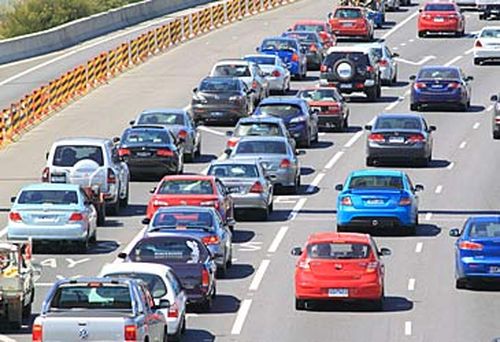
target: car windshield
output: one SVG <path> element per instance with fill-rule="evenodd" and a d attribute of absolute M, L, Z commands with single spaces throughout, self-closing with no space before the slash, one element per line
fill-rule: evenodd
<path fill-rule="evenodd" d="M 215 67 L 213 74 L 213 76 L 218 76 L 241 77 L 250 77 L 251 75 L 250 69 L 249 69 L 248 65 L 242 65 L 234 64 L 236 65 L 226 64 L 222 64 L 224 65 L 219 65 Z"/>
<path fill-rule="evenodd" d="M 135 261 L 153 262 L 161 260 L 173 262 L 186 263 L 201 263 L 205 261 L 209 254 L 199 241 L 188 238 L 184 239 L 180 238 L 162 238 L 153 240 L 150 239 L 139 242 L 133 249 L 131 253 L 131 258 Z"/>
<path fill-rule="evenodd" d="M 88 146 L 67 145 L 63 146 L 58 146 L 55 151 L 54 155 L 53 164 L 54 166 L 67 167 L 72 167 L 78 162 L 82 160 L 89 159 L 94 161 L 100 166 L 104 166 L 103 154 L 102 150 L 100 146 Z"/>
<path fill-rule="evenodd" d="M 332 89 L 316 89 L 312 90 L 304 90 L 299 92 L 298 96 L 308 101 L 338 101 L 340 96 L 338 94 L 336 90 Z"/>
<path fill-rule="evenodd" d="M 135 123 L 138 124 L 161 125 L 184 125 L 185 123 L 184 119 L 184 115 L 179 113 L 145 113 L 140 115 L 138 122 Z"/>
<path fill-rule="evenodd" d="M 104 275 L 105 277 L 114 278 L 129 278 L 142 280 L 145 283 L 153 298 L 161 298 L 167 294 L 167 289 L 164 282 L 160 276 L 154 274 L 142 273 L 113 273 L 111 274 Z"/>
<path fill-rule="evenodd" d="M 51 302 L 51 309 L 128 309 L 132 309 L 130 290 L 127 284 L 109 284 L 98 282 L 90 282 L 87 284 L 64 284 L 58 287 Z"/>
<path fill-rule="evenodd" d="M 220 178 L 254 178 L 258 177 L 258 171 L 256 165 L 242 164 L 226 164 L 222 165 L 215 165 L 211 166 L 208 172 L 209 175 L 213 175 Z"/>
<path fill-rule="evenodd" d="M 276 63 L 276 57 L 272 56 L 268 57 L 260 56 L 253 56 L 249 57 L 245 57 L 245 60 L 256 63 L 256 64 L 261 65 L 275 65 Z"/>
<path fill-rule="evenodd" d="M 436 3 L 432 4 L 427 4 L 424 9 L 424 11 L 455 11 L 455 8 L 453 4 L 439 3 Z"/>
<path fill-rule="evenodd" d="M 63 205 L 78 204 L 78 196 L 76 191 L 52 190 L 27 190 L 21 192 L 18 200 L 18 204 L 46 204 Z"/>
<path fill-rule="evenodd" d="M 334 16 L 335 18 L 346 19 L 354 19 L 361 18 L 362 16 L 361 11 L 358 9 L 350 9 L 352 8 L 347 9 L 343 8 L 345 9 L 337 9 Z"/>
<path fill-rule="evenodd" d="M 263 104 L 258 107 L 260 114 L 283 118 L 292 117 L 299 115 L 301 115 L 301 109 L 299 106 L 288 104 Z"/>
<path fill-rule="evenodd" d="M 128 129 L 124 134 L 121 140 L 122 143 L 126 145 L 162 145 L 171 144 L 171 140 L 168 132 L 164 130 L 156 130 Z"/>
<path fill-rule="evenodd" d="M 483 30 L 480 36 L 482 38 L 500 38 L 500 29 L 487 29 Z"/>
<path fill-rule="evenodd" d="M 212 182 L 208 180 L 168 180 L 161 183 L 158 194 L 170 194 L 187 195 L 194 194 L 211 195 L 215 193 L 212 186 Z"/>
<path fill-rule="evenodd" d="M 272 123 L 240 123 L 235 130 L 234 135 L 238 137 L 245 136 L 282 136 L 281 131 L 278 124 Z"/>
<path fill-rule="evenodd" d="M 378 118 L 375 124 L 374 129 L 405 129 L 420 130 L 422 129 L 421 122 L 418 118 L 398 118 L 385 117 L 381 118 Z"/>
<path fill-rule="evenodd" d="M 458 70 L 454 69 L 441 68 L 437 68 L 433 69 L 429 68 L 430 69 L 425 69 L 420 71 L 417 78 L 420 79 L 453 79 L 455 80 L 460 78 Z"/>
<path fill-rule="evenodd" d="M 307 246 L 307 256 L 312 259 L 365 259 L 369 256 L 370 250 L 370 246 L 366 244 L 358 243 L 336 243 L 323 242 L 319 243 L 312 243 Z"/>
<path fill-rule="evenodd" d="M 278 40 L 280 39 L 277 39 L 273 40 L 265 40 L 262 45 L 261 49 L 264 50 L 291 50 L 295 51 L 297 50 L 297 46 L 295 42 L 291 40 L 286 39 Z"/>
<path fill-rule="evenodd" d="M 325 27 L 323 25 L 313 24 L 298 24 L 294 26 L 294 30 L 299 31 L 305 31 L 320 32 L 325 31 Z"/>
<path fill-rule="evenodd" d="M 351 61 L 356 64 L 360 64 L 367 65 L 369 64 L 368 55 L 367 55 L 362 52 L 347 52 L 335 51 L 327 56 L 324 62 L 324 64 L 330 67 L 331 67 L 338 61 L 342 59 L 347 59 Z"/>
<path fill-rule="evenodd" d="M 496 238 L 500 239 L 500 222 L 476 222 L 471 224 L 469 230 L 469 234 L 470 238 Z"/>
<path fill-rule="evenodd" d="M 202 211 L 186 210 L 180 209 L 173 212 L 158 212 L 154 217 L 152 227 L 169 227 L 179 229 L 179 230 L 191 228 L 208 228 L 213 227 L 213 218 L 211 213 L 206 211 Z"/>
<path fill-rule="evenodd" d="M 403 189 L 403 182 L 401 176 L 375 176 L 369 175 L 371 176 L 355 176 L 351 178 L 348 187 L 350 189 L 380 188 Z"/>
<path fill-rule="evenodd" d="M 255 141 L 242 141 L 237 145 L 236 154 L 286 154 L 286 146 L 284 142 L 270 141 L 265 140 L 261 141 L 253 140 Z"/>
<path fill-rule="evenodd" d="M 235 79 L 227 78 L 225 79 L 207 79 L 202 81 L 199 90 L 203 92 L 234 92 L 239 91 L 238 81 Z"/>

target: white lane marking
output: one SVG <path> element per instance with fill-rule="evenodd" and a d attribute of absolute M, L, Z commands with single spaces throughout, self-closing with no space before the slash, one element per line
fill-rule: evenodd
<path fill-rule="evenodd" d="M 409 42 L 414 42 L 414 41 L 413 37 L 412 39 L 409 39 Z"/>
<path fill-rule="evenodd" d="M 422 65 L 426 63 L 431 60 L 435 59 L 436 57 L 432 55 L 431 55 L 423 57 L 420 61 L 417 62 L 401 58 L 402 57 L 398 57 L 394 58 L 396 61 L 401 62 L 407 64 L 418 66 L 418 65 Z"/>
<path fill-rule="evenodd" d="M 231 333 L 233 335 L 238 335 L 240 334 L 249 311 L 252 303 L 252 299 L 246 299 L 242 301 L 235 320 L 232 328 Z"/>
<path fill-rule="evenodd" d="M 426 212 L 425 219 L 427 221 L 431 220 L 432 216 L 432 213 L 428 212 L 427 214 Z"/>
<path fill-rule="evenodd" d="M 126 255 L 130 254 L 131 251 L 134 246 L 142 239 L 147 228 L 147 226 L 141 229 L 141 230 L 129 243 L 121 252 L 128 254 Z M 123 262 L 123 259 L 121 259 L 117 257 L 113 262 L 114 263 L 118 263 Z"/>
<path fill-rule="evenodd" d="M 492 110 L 494 106 L 493 105 L 489 105 L 486 110 L 489 111 L 491 111 Z"/>
<path fill-rule="evenodd" d="M 325 166 L 324 168 L 326 169 L 330 169 L 338 162 L 344 153 L 343 151 L 339 151 L 331 158 Z"/>
<path fill-rule="evenodd" d="M 308 193 L 312 193 L 319 184 L 326 174 L 322 172 L 323 173 L 319 173 L 308 186 L 307 190 L 305 191 Z"/>
<path fill-rule="evenodd" d="M 373 126 L 376 120 L 376 117 L 373 117 L 369 122 L 368 121 L 366 125 L 368 125 Z"/>
<path fill-rule="evenodd" d="M 480 122 L 476 122 L 473 126 L 473 129 L 476 130 L 480 127 Z"/>
<path fill-rule="evenodd" d="M 270 259 L 263 259 L 257 271 L 254 276 L 250 285 L 249 288 L 250 291 L 257 291 L 261 282 L 270 263 Z"/>
<path fill-rule="evenodd" d="M 402 46 L 406 46 L 406 43 L 401 43 L 400 45 Z"/>
<path fill-rule="evenodd" d="M 274 238 L 269 248 L 268 249 L 268 253 L 275 253 L 277 250 L 280 244 L 287 232 L 289 228 L 288 226 L 282 226 L 277 233 Z"/>
<path fill-rule="evenodd" d="M 38 283 L 35 283 L 35 286 L 40 287 L 49 287 L 53 286 L 54 283 L 42 282 Z"/>
<path fill-rule="evenodd" d="M 456 56 L 456 57 L 446 63 L 445 66 L 449 66 L 453 64 L 462 58 L 464 57 L 462 56 Z"/>
<path fill-rule="evenodd" d="M 414 291 L 415 287 L 416 280 L 414 278 L 410 278 L 408 282 L 408 290 L 410 291 Z"/>
<path fill-rule="evenodd" d="M 362 136 L 364 132 L 362 131 L 363 130 L 359 131 L 353 136 L 351 138 L 344 146 L 345 148 L 349 148 L 350 147 Z"/>
<path fill-rule="evenodd" d="M 467 143 L 468 142 L 464 141 L 459 145 L 459 149 L 464 149 L 466 147 Z"/>
<path fill-rule="evenodd" d="M 381 38 L 383 39 L 387 39 L 387 38 L 398 30 L 408 22 L 418 15 L 419 13 L 420 12 L 416 11 L 414 13 L 407 17 L 407 18 L 396 25 L 390 30 L 384 34 Z"/>
<path fill-rule="evenodd" d="M 455 164 L 454 162 L 451 162 L 446 168 L 449 170 L 453 169 L 453 168 Z"/>
<path fill-rule="evenodd" d="M 89 261 L 90 261 L 90 258 L 86 258 L 78 260 L 74 260 L 70 258 L 68 258 L 64 259 L 68 262 L 68 268 L 72 268 L 79 264 Z"/>
<path fill-rule="evenodd" d="M 4 237 L 2 236 L 6 235 L 7 231 L 7 228 L 5 228 L 1 230 L 0 233 L 0 237 Z"/>
<path fill-rule="evenodd" d="M 465 51 L 464 55 L 468 55 L 474 51 L 474 48 L 470 48 L 469 50 Z"/>
<path fill-rule="evenodd" d="M 5 335 L 0 335 L 0 341 L 3 342 L 15 342 L 18 340 L 14 339 L 13 339 Z"/>
<path fill-rule="evenodd" d="M 192 317 L 198 317 L 198 314 L 194 313 L 186 313 L 185 315 L 187 318 Z"/>
<path fill-rule="evenodd" d="M 398 50 L 400 48 L 396 47 L 391 48 L 394 50 Z"/>
<path fill-rule="evenodd" d="M 411 321 L 407 321 L 405 322 L 404 331 L 406 336 L 408 336 L 412 335 L 412 323 Z"/>
<path fill-rule="evenodd" d="M 288 220 L 292 221 L 293 220 L 295 219 L 297 215 L 300 211 L 304 205 L 307 200 L 307 198 L 300 198 L 299 200 L 294 207 L 289 215 Z"/>
<path fill-rule="evenodd" d="M 440 194 L 442 191 L 443 187 L 442 185 L 438 185 L 435 190 L 436 195 L 437 194 Z"/>
<path fill-rule="evenodd" d="M 399 103 L 400 102 L 404 100 L 404 97 L 400 96 L 397 100 L 389 104 L 389 105 L 384 108 L 385 111 L 389 111 L 395 108 Z"/>
<path fill-rule="evenodd" d="M 318 136 L 326 136 L 326 133 L 324 132 L 320 132 L 319 131 Z"/>
<path fill-rule="evenodd" d="M 212 129 L 209 128 L 205 126 L 199 126 L 199 129 L 206 132 L 220 136 L 226 136 L 226 134 L 222 132 Z"/>
<path fill-rule="evenodd" d="M 421 253 L 423 249 L 423 242 L 418 242 L 416 245 L 415 249 L 415 253 Z"/>

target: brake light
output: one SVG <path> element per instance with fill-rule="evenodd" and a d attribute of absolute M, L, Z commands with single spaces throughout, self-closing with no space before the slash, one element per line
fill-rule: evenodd
<path fill-rule="evenodd" d="M 368 138 L 369 141 L 378 143 L 386 141 L 383 135 L 378 133 L 371 133 Z"/>
<path fill-rule="evenodd" d="M 72 213 L 69 219 L 69 221 L 75 222 L 79 221 L 83 221 L 84 217 L 83 218 L 83 214 L 75 212 L 76 213 Z"/>
<path fill-rule="evenodd" d="M 158 200 L 154 200 L 153 202 L 153 206 L 158 207 L 165 206 L 169 206 L 169 203 L 165 201 Z"/>
<path fill-rule="evenodd" d="M 129 149 L 125 148 L 121 148 L 119 149 L 118 150 L 118 154 L 120 157 L 127 156 L 131 155 L 131 151 Z"/>
<path fill-rule="evenodd" d="M 379 65 L 381 66 L 385 66 L 384 67 L 388 65 L 388 61 L 384 59 L 383 59 L 379 61 Z"/>
<path fill-rule="evenodd" d="M 376 272 L 379 266 L 379 262 L 375 261 L 367 263 L 360 263 L 360 266 L 365 267 L 367 273 L 372 273 Z"/>
<path fill-rule="evenodd" d="M 42 182 L 49 182 L 50 175 L 50 171 L 49 167 L 45 167 L 42 172 Z"/>
<path fill-rule="evenodd" d="M 281 75 L 281 74 L 279 70 L 275 70 L 272 72 L 272 76 L 275 77 L 280 77 Z"/>
<path fill-rule="evenodd" d="M 310 51 L 313 52 L 317 52 L 318 50 L 315 44 L 311 44 L 309 48 Z"/>
<path fill-rule="evenodd" d="M 427 87 L 427 85 L 425 83 L 421 82 L 416 82 L 414 86 L 417 89 L 422 89 Z"/>
<path fill-rule="evenodd" d="M 483 46 L 480 40 L 477 40 L 475 43 L 475 47 L 479 47 L 478 48 L 484 47 Z"/>
<path fill-rule="evenodd" d="M 108 168 L 107 180 L 108 184 L 115 184 L 117 180 L 114 171 L 110 168 Z"/>
<path fill-rule="evenodd" d="M 322 64 L 320 68 L 320 71 L 323 72 L 327 72 L 328 68 L 326 65 Z"/>
<path fill-rule="evenodd" d="M 204 269 L 203 268 L 201 278 L 203 288 L 204 287 L 208 287 L 210 282 L 210 278 L 208 270 Z"/>
<path fill-rule="evenodd" d="M 410 204 L 412 203 L 411 198 L 405 197 L 404 197 L 400 199 L 399 204 L 399 205 L 404 206 L 412 205 Z"/>
<path fill-rule="evenodd" d="M 309 260 L 307 259 L 305 260 L 298 261 L 297 266 L 297 267 L 301 269 L 306 270 L 310 269 L 310 267 Z"/>
<path fill-rule="evenodd" d="M 137 327 L 134 325 L 125 325 L 124 330 L 124 338 L 126 342 L 138 341 L 137 340 Z"/>
<path fill-rule="evenodd" d="M 456 89 L 460 87 L 460 83 L 456 82 L 450 82 L 448 85 L 449 88 Z"/>
<path fill-rule="evenodd" d="M 173 157 L 174 155 L 173 151 L 169 149 L 158 149 L 156 153 L 158 155 L 156 156 L 165 157 Z"/>
<path fill-rule="evenodd" d="M 179 315 L 179 311 L 178 307 L 176 303 L 173 303 L 169 308 L 168 313 L 168 317 L 171 318 L 177 318 Z"/>
<path fill-rule="evenodd" d="M 180 130 L 178 133 L 178 138 L 185 139 L 187 138 L 188 134 L 186 130 Z"/>
<path fill-rule="evenodd" d="M 239 138 L 230 138 L 227 142 L 227 147 L 230 148 L 234 148 L 237 144 L 239 140 Z"/>
<path fill-rule="evenodd" d="M 450 19 L 458 19 L 458 15 L 454 14 L 450 15 L 447 17 Z"/>
<path fill-rule="evenodd" d="M 299 61 L 299 57 L 298 54 L 294 53 L 291 58 L 292 61 L 297 62 Z"/>
<path fill-rule="evenodd" d="M 283 159 L 280 164 L 280 168 L 289 168 L 291 167 L 291 163 L 290 160 L 286 159 Z"/>
<path fill-rule="evenodd" d="M 211 206 L 217 209 L 219 208 L 219 202 L 215 200 L 211 200 L 213 201 L 204 201 L 200 202 L 200 206 Z"/>
<path fill-rule="evenodd" d="M 346 206 L 352 206 L 352 201 L 350 197 L 348 196 L 346 196 L 341 199 L 341 205 Z"/>
<path fill-rule="evenodd" d="M 41 324 L 34 324 L 32 328 L 32 341 L 35 342 L 42 342 L 43 340 L 43 329 Z"/>
<path fill-rule="evenodd" d="M 262 185 L 259 181 L 256 181 L 252 186 L 250 189 L 250 193 L 260 193 L 264 192 L 264 189 Z"/>
<path fill-rule="evenodd" d="M 252 88 L 255 89 L 256 89 L 258 85 L 257 81 L 253 81 L 252 84 Z"/>
<path fill-rule="evenodd" d="M 407 141 L 412 143 L 419 142 L 423 142 L 425 141 L 425 137 L 421 134 L 413 134 L 407 138 Z"/>
<path fill-rule="evenodd" d="M 432 16 L 428 14 L 424 14 L 423 13 L 422 18 L 427 20 L 432 19 Z"/>
<path fill-rule="evenodd" d="M 206 245 L 214 245 L 219 243 L 220 241 L 218 237 L 219 236 L 214 235 L 210 235 L 202 238 L 202 242 Z"/>
<path fill-rule="evenodd" d="M 374 71 L 374 67 L 372 66 L 367 66 L 366 70 L 369 72 L 373 72 Z"/>
<path fill-rule="evenodd" d="M 9 220 L 13 222 L 20 222 L 22 221 L 22 217 L 21 217 L 20 213 L 16 212 L 10 212 L 9 215 Z"/>
<path fill-rule="evenodd" d="M 500 123 L 500 116 L 496 116 L 495 119 L 495 123 Z"/>
<path fill-rule="evenodd" d="M 483 249 L 483 245 L 482 244 L 469 241 L 463 241 L 459 243 L 459 249 L 464 250 L 474 250 L 479 251 Z"/>

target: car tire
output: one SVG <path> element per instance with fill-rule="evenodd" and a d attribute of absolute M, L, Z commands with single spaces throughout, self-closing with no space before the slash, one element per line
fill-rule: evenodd
<path fill-rule="evenodd" d="M 373 87 L 366 90 L 365 93 L 367 97 L 367 98 L 370 102 L 374 102 L 377 100 L 378 90 L 378 86 L 374 87 Z"/>
<path fill-rule="evenodd" d="M 482 61 L 482 59 L 480 58 L 474 58 L 473 61 L 474 65 L 481 65 Z"/>
<path fill-rule="evenodd" d="M 96 244 L 97 242 L 97 228 L 92 235 L 89 240 L 91 244 Z"/>
<path fill-rule="evenodd" d="M 260 209 L 259 212 L 259 216 L 258 214 L 259 221 L 267 221 L 269 216 L 269 209 L 267 206 L 266 209 Z"/>
<path fill-rule="evenodd" d="M 110 215 L 115 216 L 116 216 L 119 214 L 120 208 L 120 202 L 118 198 L 117 201 L 114 203 L 110 203 L 106 208 Z"/>
<path fill-rule="evenodd" d="M 496 139 L 500 139 L 500 131 L 493 131 L 492 133 L 493 139 L 498 140 Z"/>
<path fill-rule="evenodd" d="M 119 207 L 122 208 L 126 208 L 128 206 L 129 200 L 129 182 L 127 182 L 126 193 L 124 198 L 122 199 L 121 197 L 119 200 Z"/>
<path fill-rule="evenodd" d="M 374 159 L 370 157 L 366 157 L 366 166 L 373 166 L 375 165 L 374 160 Z"/>
<path fill-rule="evenodd" d="M 89 248 L 90 242 L 89 244 L 90 238 L 88 235 L 85 239 L 85 240 L 78 242 L 78 251 L 82 253 L 86 253 Z"/>
<path fill-rule="evenodd" d="M 305 300 L 295 298 L 295 308 L 297 311 L 301 311 L 306 310 L 306 304 L 307 304 Z"/>
<path fill-rule="evenodd" d="M 197 147 L 193 146 L 192 151 L 188 154 L 184 154 L 184 161 L 189 162 L 193 162 L 196 158 L 196 148 Z"/>
<path fill-rule="evenodd" d="M 337 233 L 345 232 L 346 231 L 346 227 L 342 225 L 337 224 Z"/>
<path fill-rule="evenodd" d="M 468 283 L 466 278 L 457 278 L 455 284 L 456 289 L 466 289 L 468 287 Z"/>
<path fill-rule="evenodd" d="M 398 76 L 398 72 L 396 71 L 393 77 L 390 82 L 390 85 L 394 85 L 397 84 L 398 80 L 397 82 Z"/>
<path fill-rule="evenodd" d="M 418 37 L 421 38 L 425 38 L 426 36 L 426 32 L 424 31 L 419 31 L 418 33 Z"/>
<path fill-rule="evenodd" d="M 318 143 L 319 139 L 319 129 L 317 129 L 315 134 L 313 140 L 314 143 Z"/>
<path fill-rule="evenodd" d="M 217 278 L 224 278 L 227 272 L 227 265 L 225 262 L 224 265 L 217 268 L 216 274 Z"/>
<path fill-rule="evenodd" d="M 202 144 L 201 137 L 196 148 L 195 157 L 195 158 L 199 158 L 201 156 L 202 152 Z"/>
<path fill-rule="evenodd" d="M 410 105 L 410 110 L 413 111 L 418 111 L 419 107 L 418 104 L 412 103 Z"/>
<path fill-rule="evenodd" d="M 414 224 L 412 224 L 408 226 L 407 225 L 406 232 L 408 236 L 412 236 L 416 235 L 416 223 Z"/>
<path fill-rule="evenodd" d="M 104 202 L 99 204 L 95 205 L 96 210 L 97 214 L 97 226 L 101 227 L 105 225 L 106 217 L 106 210 Z"/>
<path fill-rule="evenodd" d="M 272 202 L 268 205 L 268 209 L 269 213 L 272 213 L 274 209 L 274 203 Z"/>
<path fill-rule="evenodd" d="M 206 299 L 199 305 L 201 311 L 207 313 L 211 311 L 212 305 L 212 298 L 210 297 Z"/>

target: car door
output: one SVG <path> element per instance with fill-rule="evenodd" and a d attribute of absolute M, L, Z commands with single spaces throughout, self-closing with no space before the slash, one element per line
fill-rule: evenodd
<path fill-rule="evenodd" d="M 113 170 L 117 176 L 119 182 L 118 186 L 119 196 L 117 197 L 122 198 L 126 197 L 126 193 L 128 190 L 129 172 L 127 164 L 119 158 L 118 151 L 118 146 L 110 143 L 107 146 L 107 152 L 110 156 L 109 160 L 110 162 L 110 166 Z"/>
<path fill-rule="evenodd" d="M 81 200 L 83 204 L 84 209 L 88 217 L 89 221 L 89 233 L 91 236 L 96 229 L 97 225 L 97 212 L 91 200 L 83 190 L 79 190 L 79 195 Z"/>
<path fill-rule="evenodd" d="M 394 58 L 392 53 L 387 46 L 384 46 L 383 50 L 384 58 L 389 61 L 390 68 L 391 72 L 391 80 L 396 74 L 397 68 L 397 64 Z"/>
<path fill-rule="evenodd" d="M 163 338 L 165 331 L 165 320 L 162 316 L 162 314 L 156 312 L 155 307 L 154 301 L 150 293 L 146 287 L 144 283 L 140 285 L 141 298 L 144 302 L 144 308 L 145 320 L 150 332 L 150 340 L 159 342 L 163 342 Z"/>
<path fill-rule="evenodd" d="M 295 153 L 295 151 L 292 151 L 291 146 L 287 144 L 286 149 L 287 147 L 288 158 L 289 158 L 294 169 L 294 175 L 297 176 L 300 172 L 300 168 L 299 161 Z"/>
<path fill-rule="evenodd" d="M 427 137 L 426 142 L 427 152 L 432 152 L 433 142 L 433 135 L 431 130 L 430 130 L 428 125 L 425 119 L 423 117 L 422 119 L 422 126 L 425 132 Z"/>
<path fill-rule="evenodd" d="M 216 212 L 215 217 L 215 226 L 217 234 L 223 242 L 224 248 L 224 260 L 227 261 L 229 257 L 231 247 L 232 237 L 230 231 L 227 227 L 227 225 L 223 222 L 222 217 L 218 214 L 220 213 Z"/>
<path fill-rule="evenodd" d="M 185 293 L 182 287 L 181 282 L 174 272 L 170 271 L 168 271 L 166 275 L 166 277 L 170 283 L 173 292 L 174 298 L 174 300 L 177 306 L 181 316 L 185 315 L 187 298 Z"/>
<path fill-rule="evenodd" d="M 416 191 L 413 183 L 409 177 L 409 176 L 405 174 L 404 177 L 405 188 L 410 191 L 412 198 L 412 210 L 413 214 L 418 215 L 419 199 L 419 197 Z"/>

